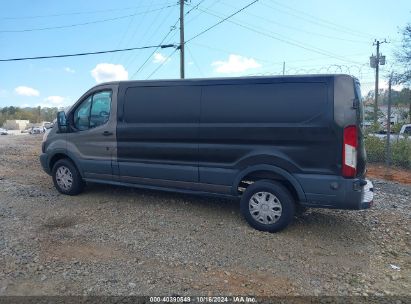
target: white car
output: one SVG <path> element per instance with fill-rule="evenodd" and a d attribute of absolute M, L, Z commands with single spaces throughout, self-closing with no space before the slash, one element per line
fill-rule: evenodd
<path fill-rule="evenodd" d="M 404 124 L 401 129 L 399 133 L 400 134 L 390 134 L 390 139 L 391 141 L 403 139 L 408 138 L 406 139 L 411 140 L 411 124 Z M 387 134 L 386 133 L 380 134 L 377 133 L 373 134 L 369 134 L 370 136 L 380 138 L 378 139 L 384 140 L 387 138 Z"/>
<path fill-rule="evenodd" d="M 40 134 L 45 132 L 45 128 L 43 127 L 34 127 L 28 132 L 31 134 Z"/>
<path fill-rule="evenodd" d="M 8 133 L 9 135 L 8 130 L 1 128 L 0 129 L 0 135 L 8 135 Z"/>

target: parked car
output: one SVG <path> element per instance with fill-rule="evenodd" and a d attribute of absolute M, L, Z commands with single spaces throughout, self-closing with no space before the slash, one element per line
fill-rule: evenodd
<path fill-rule="evenodd" d="M 44 125 L 43 125 L 45 129 L 49 129 L 53 127 L 54 125 L 54 123 L 52 122 L 45 122 Z"/>
<path fill-rule="evenodd" d="M 33 127 L 29 132 L 29 134 L 39 134 L 44 133 L 46 129 L 43 127 Z"/>
<path fill-rule="evenodd" d="M 26 133 L 30 133 L 30 132 L 32 128 L 27 128 L 23 130 L 21 130 L 21 133 L 24 133 L 22 134 Z"/>
<path fill-rule="evenodd" d="M 0 135 L 8 135 L 9 133 L 7 129 L 0 128 Z"/>
<path fill-rule="evenodd" d="M 349 75 L 319 75 L 314 76 L 260 77 L 181 80 L 112 82 L 98 85 L 86 92 L 68 112 L 59 112 L 57 118 L 58 127 L 45 134 L 40 159 L 43 169 L 52 176 L 56 189 L 64 194 L 75 195 L 82 192 L 85 182 L 92 182 L 227 197 L 240 200 L 241 212 L 252 227 L 260 230 L 273 232 L 284 229 L 292 220 L 297 207 L 316 207 L 346 209 L 367 209 L 373 204 L 373 184 L 365 179 L 366 159 L 362 130 L 363 110 L 359 82 Z"/>
<path fill-rule="evenodd" d="M 411 124 L 404 124 L 401 128 L 400 132 L 397 134 L 393 134 L 393 132 L 391 129 L 390 136 L 390 142 L 393 141 L 406 138 L 409 140 L 411 140 Z M 387 131 L 381 131 L 377 133 L 373 133 L 369 134 L 369 136 L 374 137 L 376 137 L 382 140 L 386 140 L 387 136 Z"/>

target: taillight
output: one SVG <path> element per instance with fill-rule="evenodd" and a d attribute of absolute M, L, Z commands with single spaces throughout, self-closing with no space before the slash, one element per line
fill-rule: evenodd
<path fill-rule="evenodd" d="M 342 173 L 343 177 L 351 178 L 355 177 L 356 173 L 357 165 L 357 150 L 358 146 L 357 127 L 355 126 L 347 126 L 344 130 L 344 135 L 342 156 L 343 160 Z"/>

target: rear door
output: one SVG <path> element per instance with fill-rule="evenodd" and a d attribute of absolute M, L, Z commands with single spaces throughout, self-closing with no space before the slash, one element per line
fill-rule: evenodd
<path fill-rule="evenodd" d="M 364 109 L 362 97 L 361 92 L 360 84 L 358 80 L 354 79 L 355 91 L 355 95 L 354 108 L 356 108 L 356 124 L 358 127 L 358 144 L 357 167 L 357 176 L 361 177 L 365 174 L 366 166 L 366 152 L 364 140 Z"/>
<path fill-rule="evenodd" d="M 112 170 L 112 162 L 116 152 L 116 111 L 115 102 L 117 98 L 117 86 L 100 86 L 97 90 L 86 95 L 71 111 L 69 115 L 69 119 L 72 132 L 67 133 L 67 149 L 69 154 L 75 158 L 85 178 L 107 179 L 109 180 L 113 179 Z"/>

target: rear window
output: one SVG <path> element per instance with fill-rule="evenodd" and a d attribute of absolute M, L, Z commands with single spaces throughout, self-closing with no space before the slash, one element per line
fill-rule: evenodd
<path fill-rule="evenodd" d="M 276 84 L 223 85 L 203 87 L 201 109 L 201 122 L 210 123 L 218 122 L 235 123 L 292 123 L 303 122 L 321 116 L 320 113 L 325 113 L 327 105 L 327 87 L 325 83 L 280 83 Z"/>

